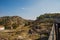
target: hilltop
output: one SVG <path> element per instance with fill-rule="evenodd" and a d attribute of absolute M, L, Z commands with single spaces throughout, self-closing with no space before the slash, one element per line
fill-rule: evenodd
<path fill-rule="evenodd" d="M 10 28 L 9 29 L 14 29 L 18 27 L 20 25 L 24 25 L 26 23 L 24 22 L 28 22 L 26 20 L 21 17 L 17 16 L 3 16 L 5 17 L 0 17 L 0 25 L 4 25 L 6 29 Z M 11 28 L 11 27 L 12 27 L 13 28 Z"/>
<path fill-rule="evenodd" d="M 53 24 L 54 18 L 60 18 L 60 13 L 50 13 L 52 14 L 48 13 L 50 14 L 46 14 L 40 15 L 40 16 L 35 19 L 37 20 L 28 20 L 21 18 L 23 17 L 15 16 L 8 16 L 0 17 L 0 25 L 2 25 L 6 28 L 3 30 L 10 30 L 13 32 L 8 32 L 4 33 L 6 32 L 0 33 L 1 35 L 0 34 L 1 38 L 4 38 L 4 40 L 7 35 L 9 36 L 7 37 L 9 40 L 14 40 L 18 38 L 18 39 L 27 40 L 47 40 L 48 38 Z M 14 31 L 12 31 L 13 29 Z M 11 35 L 9 35 L 9 34 L 10 34 Z M 5 37 L 2 37 L 3 36 Z"/>

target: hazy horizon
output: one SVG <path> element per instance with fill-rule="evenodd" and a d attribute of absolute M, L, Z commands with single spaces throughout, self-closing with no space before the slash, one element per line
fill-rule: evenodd
<path fill-rule="evenodd" d="M 33 19 L 31 20 L 37 19 L 35 18 L 42 14 L 47 13 L 60 13 L 60 0 L 0 0 L 0 16 L 19 16 L 26 19 Z"/>

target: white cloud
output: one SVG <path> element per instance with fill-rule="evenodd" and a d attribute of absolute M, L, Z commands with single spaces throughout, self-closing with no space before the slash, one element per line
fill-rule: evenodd
<path fill-rule="evenodd" d="M 21 15 L 21 16 L 26 19 L 36 19 L 36 17 L 42 14 L 46 13 L 50 13 L 59 12 L 60 10 L 60 6 L 59 2 L 55 1 L 50 1 L 52 0 L 48 1 L 50 0 L 47 0 L 43 1 L 39 1 L 33 5 L 21 8 L 23 10 L 21 10 L 18 8 L 17 12 L 22 14 Z M 18 15 L 19 15 L 19 14 L 18 13 Z"/>
<path fill-rule="evenodd" d="M 22 8 L 20 9 L 24 9 L 26 8 Z"/>
<path fill-rule="evenodd" d="M 31 19 L 36 19 L 36 17 L 42 14 L 46 13 L 59 12 L 60 6 L 60 4 L 57 2 L 53 0 L 54 1 L 45 0 L 47 1 L 44 1 L 38 2 L 34 5 L 27 8 L 30 8 L 25 10 L 27 15 L 29 15 Z M 34 16 L 34 17 L 33 18 L 33 16 Z"/>

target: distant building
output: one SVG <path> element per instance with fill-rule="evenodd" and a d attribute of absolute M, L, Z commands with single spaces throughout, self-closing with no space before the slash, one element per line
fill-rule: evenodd
<path fill-rule="evenodd" d="M 4 30 L 6 28 L 4 26 L 0 25 L 0 30 Z"/>

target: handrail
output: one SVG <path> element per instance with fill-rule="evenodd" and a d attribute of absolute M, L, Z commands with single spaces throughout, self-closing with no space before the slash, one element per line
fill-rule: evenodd
<path fill-rule="evenodd" d="M 56 40 L 55 29 L 54 25 L 53 23 L 52 29 L 50 33 L 50 35 L 48 39 L 49 40 Z"/>

